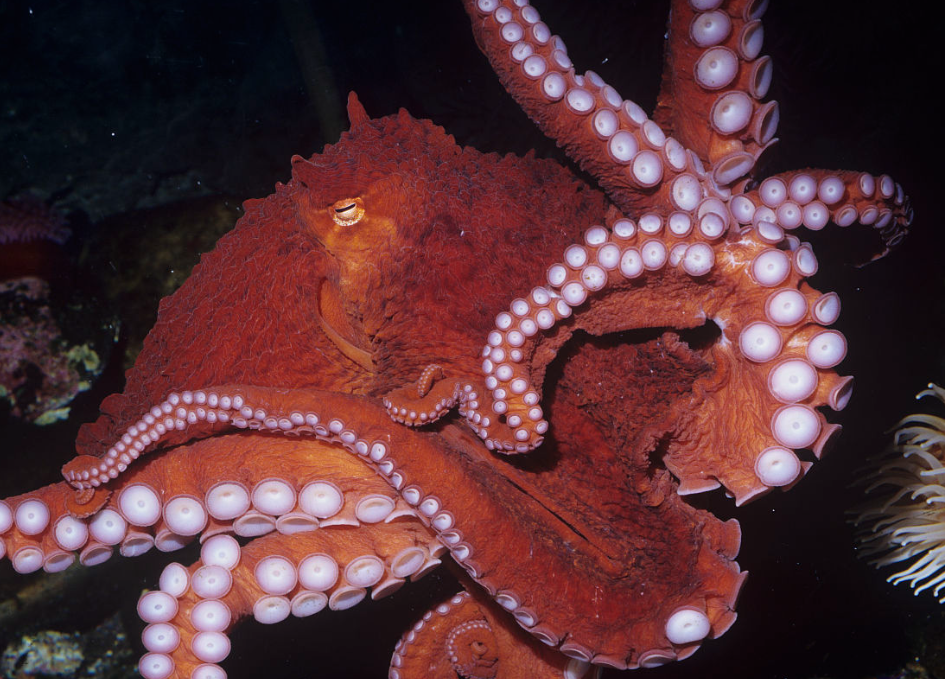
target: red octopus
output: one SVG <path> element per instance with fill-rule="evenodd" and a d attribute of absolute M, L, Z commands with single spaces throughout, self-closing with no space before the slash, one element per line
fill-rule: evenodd
<path fill-rule="evenodd" d="M 369 594 L 379 599 L 448 560 L 466 590 L 427 613 L 396 646 L 390 677 L 582 677 L 607 667 L 652 667 L 685 657 L 729 628 L 744 576 L 735 561 L 741 539 L 738 525 L 689 506 L 683 496 L 724 486 L 739 504 L 798 481 L 837 431 L 816 408 L 845 406 L 852 382 L 832 370 L 843 359 L 846 340 L 829 326 L 840 311 L 836 295 L 819 293 L 804 282 L 818 268 L 812 249 L 786 230 L 859 220 L 878 227 L 888 247 L 897 244 L 912 217 L 901 189 L 887 176 L 811 170 L 751 181 L 756 159 L 774 138 L 777 107 L 763 102 L 772 71 L 759 49 L 763 3 L 674 2 L 660 102 L 652 119 L 593 73 L 576 74 L 563 44 L 528 3 L 466 0 L 476 39 L 516 101 L 601 185 L 606 197 L 550 161 L 486 155 L 458 147 L 441 129 L 406 115 L 371 120 L 353 95 L 349 100 L 350 132 L 312 159 L 293 158 L 293 178 L 267 199 L 246 202 L 246 215 L 162 308 L 123 392 L 105 400 L 101 419 L 81 430 L 77 457 L 63 468 L 66 481 L 0 502 L 0 549 L 19 571 L 62 570 L 76 559 L 89 566 L 112 556 L 179 548 L 197 536 L 204 544 L 197 564 L 167 566 L 158 589 L 143 595 L 137 607 L 146 622 L 141 673 L 147 677 L 222 677 L 232 624 L 250 613 L 263 623 L 354 606 Z"/>

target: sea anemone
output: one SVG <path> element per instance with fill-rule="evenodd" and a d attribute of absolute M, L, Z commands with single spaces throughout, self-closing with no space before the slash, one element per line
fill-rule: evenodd
<path fill-rule="evenodd" d="M 918 413 L 905 417 L 896 426 L 892 443 L 866 470 L 859 483 L 866 486 L 867 503 L 853 511 L 860 554 L 872 558 L 871 563 L 880 567 L 912 561 L 905 568 L 886 579 L 894 584 L 908 582 L 917 594 L 934 586 L 932 593 L 936 598 L 945 587 L 945 418 Z M 945 404 L 945 389 L 930 383 L 916 398 L 933 396 Z M 938 600 L 945 604 L 945 595 Z"/>

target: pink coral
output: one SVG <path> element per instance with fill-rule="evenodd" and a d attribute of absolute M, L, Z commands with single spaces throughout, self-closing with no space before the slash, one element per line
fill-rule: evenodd
<path fill-rule="evenodd" d="M 92 380 L 101 370 L 100 359 L 89 344 L 78 345 L 71 343 L 64 337 L 49 305 L 49 285 L 44 281 L 30 276 L 0 283 L 0 404 L 5 401 L 12 416 L 38 424 L 46 424 L 68 417 L 70 403 L 77 394 L 88 389 Z"/>

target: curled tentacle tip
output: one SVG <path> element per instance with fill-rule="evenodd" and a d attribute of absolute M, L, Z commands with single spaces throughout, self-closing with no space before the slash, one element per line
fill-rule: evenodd
<path fill-rule="evenodd" d="M 83 474 L 87 473 L 89 469 L 95 468 L 100 462 L 99 458 L 89 455 L 78 455 L 68 462 L 62 467 L 61 472 L 65 481 L 78 490 L 84 488 L 84 484 L 80 484 L 83 479 Z"/>
<path fill-rule="evenodd" d="M 74 493 L 69 496 L 66 503 L 66 508 L 70 515 L 76 518 L 84 518 L 96 513 L 105 505 L 111 494 L 111 490 L 101 488 L 94 488 L 76 489 Z"/>

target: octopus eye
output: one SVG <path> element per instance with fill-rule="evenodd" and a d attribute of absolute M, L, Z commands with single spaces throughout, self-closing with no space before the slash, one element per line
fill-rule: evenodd
<path fill-rule="evenodd" d="M 340 226 L 350 226 L 357 223 L 363 218 L 365 211 L 362 198 L 351 198 L 337 201 L 329 207 L 329 212 L 334 222 Z"/>

